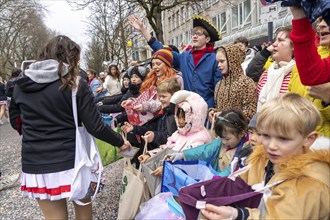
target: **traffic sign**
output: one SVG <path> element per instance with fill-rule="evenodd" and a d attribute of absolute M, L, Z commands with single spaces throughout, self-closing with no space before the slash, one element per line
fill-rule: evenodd
<path fill-rule="evenodd" d="M 266 6 L 269 5 L 274 3 L 270 3 L 265 0 L 260 0 L 260 1 L 263 6 Z"/>
<path fill-rule="evenodd" d="M 261 7 L 261 9 L 260 18 L 262 23 L 270 22 L 274 20 L 278 19 L 278 5 L 276 4 L 272 4 L 270 5 Z"/>

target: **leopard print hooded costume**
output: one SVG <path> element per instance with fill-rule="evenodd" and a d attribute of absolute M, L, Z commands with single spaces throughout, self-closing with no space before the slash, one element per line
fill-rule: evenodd
<path fill-rule="evenodd" d="M 215 89 L 215 104 L 216 108 L 210 110 L 215 110 L 215 112 L 227 110 L 233 108 L 242 111 L 246 117 L 250 120 L 256 112 L 257 100 L 257 89 L 254 81 L 250 78 L 244 75 L 244 72 L 240 64 L 244 61 L 245 55 L 244 51 L 240 49 L 237 45 L 230 44 L 225 46 L 221 47 L 225 52 L 225 55 L 227 59 L 228 69 L 228 74 L 223 76 L 225 77 L 217 83 Z M 222 50 L 219 51 L 223 52 Z"/>

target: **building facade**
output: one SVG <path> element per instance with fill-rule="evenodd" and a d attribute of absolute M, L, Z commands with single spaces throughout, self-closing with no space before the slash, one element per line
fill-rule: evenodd
<path fill-rule="evenodd" d="M 215 47 L 219 46 L 223 44 L 231 43 L 237 38 L 243 36 L 249 40 L 251 46 L 258 45 L 268 41 L 268 22 L 262 14 L 266 6 L 263 6 L 259 0 L 205 0 L 197 4 L 188 3 L 187 5 L 180 5 L 163 12 L 163 25 L 164 41 L 169 45 L 175 45 L 180 51 L 187 45 L 191 43 L 192 17 L 195 15 L 202 15 L 209 19 L 222 33 L 222 40 L 215 43 Z M 132 50 L 132 54 L 133 60 L 143 61 L 151 57 L 152 51 L 145 40 L 136 31 L 132 30 L 132 35 L 131 39 L 133 43 Z M 272 4 L 276 7 L 276 17 L 269 20 L 273 22 L 273 33 L 278 27 L 291 25 L 292 16 L 288 8 L 280 7 L 280 2 Z M 152 34 L 153 31 L 146 18 L 144 10 L 138 7 L 136 13 L 141 18 L 148 31 Z"/>
<path fill-rule="evenodd" d="M 222 41 L 216 42 L 216 46 L 219 45 L 233 42 L 237 38 L 243 36 L 248 38 L 251 46 L 257 45 L 267 41 L 268 37 L 268 23 L 261 14 L 263 14 L 262 7 L 264 7 L 259 0 L 205 0 L 199 4 L 191 4 L 174 8 L 163 13 L 164 21 L 164 39 L 167 44 L 172 44 L 176 46 L 180 49 L 185 45 L 189 44 L 191 39 L 192 21 L 192 17 L 195 15 L 202 15 L 209 19 L 222 33 Z M 290 25 L 292 17 L 288 9 L 280 7 L 280 3 L 275 3 L 276 12 L 277 16 L 273 21 L 273 31 L 280 27 Z"/>

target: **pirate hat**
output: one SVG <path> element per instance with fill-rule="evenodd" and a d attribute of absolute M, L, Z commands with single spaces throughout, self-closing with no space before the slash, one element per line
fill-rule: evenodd
<path fill-rule="evenodd" d="M 193 27 L 197 27 L 198 26 L 202 27 L 208 32 L 211 39 L 210 42 L 213 42 L 221 40 L 222 38 L 220 31 L 206 18 L 202 16 L 196 15 L 198 16 L 193 16 Z"/>

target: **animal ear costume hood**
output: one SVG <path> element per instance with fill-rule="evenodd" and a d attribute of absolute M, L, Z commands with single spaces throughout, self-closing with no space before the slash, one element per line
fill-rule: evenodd
<path fill-rule="evenodd" d="M 178 132 L 182 135 L 185 135 L 189 133 L 194 133 L 199 131 L 203 129 L 205 120 L 207 116 L 207 111 L 208 107 L 206 102 L 201 96 L 196 93 L 184 90 L 180 90 L 172 95 L 170 102 L 176 105 L 175 110 L 175 120 L 178 128 Z M 179 107 L 185 112 L 185 125 L 183 128 L 179 128 L 178 123 L 178 118 L 176 115 Z"/>

